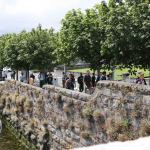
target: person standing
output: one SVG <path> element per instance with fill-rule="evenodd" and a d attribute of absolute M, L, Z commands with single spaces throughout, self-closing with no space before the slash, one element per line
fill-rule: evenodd
<path fill-rule="evenodd" d="M 144 77 L 144 73 L 141 72 L 139 77 L 136 79 L 136 83 L 139 84 L 147 85 L 146 81 Z"/>
<path fill-rule="evenodd" d="M 96 84 L 99 80 L 100 81 L 101 78 L 101 74 L 99 72 L 96 79 Z"/>
<path fill-rule="evenodd" d="M 71 78 L 73 85 L 72 84 L 72 89 L 73 91 L 76 86 L 75 81 L 75 77 L 73 73 L 71 73 Z"/>
<path fill-rule="evenodd" d="M 80 73 L 80 75 L 77 80 L 79 85 L 79 91 L 82 92 L 83 92 L 84 88 L 83 78 L 84 80 L 82 73 Z"/>
<path fill-rule="evenodd" d="M 15 79 L 15 72 L 14 69 L 11 73 L 11 79 Z"/>
<path fill-rule="evenodd" d="M 103 71 L 102 73 L 101 80 L 106 80 L 106 71 Z"/>
<path fill-rule="evenodd" d="M 96 81 L 95 73 L 93 73 L 92 76 L 91 81 L 92 79 L 92 87 L 95 87 L 96 86 L 96 82 L 95 79 Z"/>
<path fill-rule="evenodd" d="M 72 74 L 69 74 L 69 79 L 67 79 L 65 85 L 66 89 L 74 90 L 74 84 L 72 78 Z"/>
<path fill-rule="evenodd" d="M 2 71 L 2 79 L 4 82 L 7 77 L 7 75 L 5 71 Z"/>
<path fill-rule="evenodd" d="M 44 72 L 40 72 L 38 76 L 38 78 L 40 82 L 40 86 L 42 89 L 42 87 L 45 83 L 45 78 L 46 76 Z"/>
<path fill-rule="evenodd" d="M 62 75 L 62 84 L 63 88 L 65 88 L 65 84 L 67 79 L 67 76 L 65 72 L 63 72 Z"/>
<path fill-rule="evenodd" d="M 86 90 L 88 89 L 90 92 L 91 94 L 91 88 L 92 84 L 91 81 L 90 71 L 88 70 L 86 75 L 84 77 L 84 82 L 86 86 L 85 92 L 88 92 Z"/>
<path fill-rule="evenodd" d="M 29 83 L 31 85 L 33 85 L 35 81 L 35 76 L 32 74 L 34 73 L 30 74 Z"/>
<path fill-rule="evenodd" d="M 52 85 L 53 83 L 53 76 L 50 72 L 50 74 L 48 74 L 47 80 L 48 84 Z"/>
<path fill-rule="evenodd" d="M 24 82 L 24 76 L 23 72 L 21 72 L 20 79 L 21 82 Z"/>

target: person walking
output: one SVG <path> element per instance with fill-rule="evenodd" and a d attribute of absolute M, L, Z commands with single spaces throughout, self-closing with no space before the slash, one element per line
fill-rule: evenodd
<path fill-rule="evenodd" d="M 84 79 L 82 73 L 80 73 L 80 75 L 77 80 L 79 85 L 79 92 L 83 92 L 84 88 L 84 80 L 83 82 Z"/>

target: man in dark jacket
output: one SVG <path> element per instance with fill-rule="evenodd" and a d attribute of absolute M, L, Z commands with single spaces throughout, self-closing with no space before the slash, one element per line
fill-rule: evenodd
<path fill-rule="evenodd" d="M 84 82 L 86 86 L 86 87 L 90 92 L 91 94 L 91 89 L 92 85 L 91 80 L 90 71 L 87 71 L 87 73 L 84 77 Z M 86 91 L 85 90 L 85 92 L 86 92 Z"/>
<path fill-rule="evenodd" d="M 106 71 L 103 71 L 102 73 L 101 80 L 106 80 Z"/>
<path fill-rule="evenodd" d="M 78 78 L 79 90 L 81 93 L 84 89 L 83 76 L 81 72 L 80 75 Z"/>
<path fill-rule="evenodd" d="M 96 86 L 96 82 L 95 79 L 96 81 L 95 73 L 93 73 L 92 76 L 91 81 L 92 79 L 92 87 L 95 87 Z"/>

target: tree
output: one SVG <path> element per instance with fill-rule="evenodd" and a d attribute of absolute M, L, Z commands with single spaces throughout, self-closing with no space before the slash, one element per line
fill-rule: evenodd
<path fill-rule="evenodd" d="M 4 67 L 5 67 L 5 63 L 4 50 L 6 45 L 6 41 L 10 38 L 10 35 L 8 34 L 6 35 L 2 35 L 0 38 L 0 69 Z"/>
<path fill-rule="evenodd" d="M 61 53 L 65 56 L 67 56 L 65 60 L 67 62 L 69 62 L 77 57 L 86 62 L 90 63 L 90 67 L 94 70 L 99 70 L 102 65 L 102 61 L 104 58 L 103 58 L 101 53 L 103 45 L 103 43 L 105 40 L 105 25 L 107 18 L 108 9 L 106 4 L 107 3 L 103 2 L 101 4 L 91 9 L 87 9 L 84 14 L 80 11 L 82 10 L 73 10 L 68 12 L 62 22 L 62 27 L 60 33 L 61 49 Z M 104 59 L 107 60 L 107 57 Z M 104 61 L 107 62 L 109 61 Z"/>
<path fill-rule="evenodd" d="M 0 52 L 4 55 L 2 55 L 0 60 L 6 65 L 14 69 L 18 70 L 22 70 L 37 69 L 44 71 L 48 70 L 52 70 L 53 68 L 56 64 L 56 58 L 55 51 L 57 47 L 57 34 L 53 32 L 55 31 L 52 29 L 43 29 L 40 25 L 35 29 L 34 29 L 30 32 L 22 31 L 21 33 L 17 34 L 12 34 L 0 40 Z"/>
<path fill-rule="evenodd" d="M 148 61 L 149 55 L 149 38 L 149 25 L 148 21 L 149 11 L 148 6 L 149 8 L 148 2 L 140 0 L 138 1 L 131 1 L 127 0 L 126 2 L 117 3 L 115 0 L 111 0 L 109 4 L 109 10 L 110 8 L 109 15 L 109 21 L 106 27 L 107 34 L 107 38 L 104 45 L 104 54 L 107 55 L 112 55 L 112 64 L 117 65 L 123 65 L 121 66 L 132 68 L 133 66 L 142 67 L 146 67 L 150 61 Z"/>
<path fill-rule="evenodd" d="M 64 19 L 63 19 L 61 23 L 62 25 L 59 35 L 59 48 L 57 52 L 57 55 L 60 63 L 70 64 L 71 61 L 73 61 L 78 57 L 77 50 L 78 45 L 76 44 L 76 40 L 78 40 L 78 38 L 82 33 L 83 27 L 82 22 L 83 18 L 83 14 L 80 9 L 76 10 L 73 9 L 66 14 Z"/>
<path fill-rule="evenodd" d="M 27 55 L 29 55 L 29 61 L 31 64 L 31 68 L 35 68 L 44 71 L 53 69 L 54 66 L 56 66 L 56 58 L 55 51 L 57 47 L 57 34 L 55 34 L 53 29 L 48 29 L 50 30 L 44 29 L 43 30 L 41 26 L 36 27 L 38 28 L 32 30 L 29 34 L 28 36 L 27 43 L 28 47 L 26 53 L 27 51 Z"/>

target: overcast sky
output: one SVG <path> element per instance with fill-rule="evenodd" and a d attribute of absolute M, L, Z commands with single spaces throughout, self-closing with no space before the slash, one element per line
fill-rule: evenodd
<path fill-rule="evenodd" d="M 52 27 L 57 30 L 61 29 L 60 28 L 60 22 L 61 20 L 68 11 L 74 8 L 76 8 L 74 9 L 80 8 L 83 10 L 92 7 L 96 4 L 101 2 L 101 0 L 0 0 L 0 34 L 16 32 L 19 32 L 23 30 L 23 29 L 28 30 L 29 30 L 36 27 L 40 22 L 44 28 L 48 28 Z"/>

